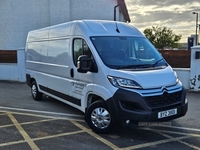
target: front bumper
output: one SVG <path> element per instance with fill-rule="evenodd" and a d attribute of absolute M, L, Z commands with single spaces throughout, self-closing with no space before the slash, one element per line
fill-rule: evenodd
<path fill-rule="evenodd" d="M 184 89 L 180 91 L 173 93 L 168 94 L 164 93 L 161 95 L 146 97 L 141 96 L 139 93 L 125 90 L 126 89 L 118 89 L 114 95 L 113 97 L 108 100 L 107 101 L 108 106 L 114 119 L 114 123 L 122 125 L 129 126 L 137 125 L 140 122 L 160 122 L 167 121 L 178 118 L 185 115 L 187 111 L 188 107 L 188 103 L 186 101 L 185 103 L 186 93 Z M 158 112 L 169 110 L 177 108 L 177 114 L 175 115 L 158 119 Z"/>

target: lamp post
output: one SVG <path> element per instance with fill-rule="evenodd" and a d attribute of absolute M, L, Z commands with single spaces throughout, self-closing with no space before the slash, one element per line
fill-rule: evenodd
<path fill-rule="evenodd" d="M 196 39 L 195 44 L 198 45 L 197 30 L 198 28 L 198 12 L 193 12 L 193 14 L 196 14 Z"/>
<path fill-rule="evenodd" d="M 200 35 L 200 24 L 196 25 L 199 27 L 199 34 L 197 35 Z"/>
<path fill-rule="evenodd" d="M 114 21 L 116 21 L 116 9 L 119 5 L 119 4 L 115 6 L 114 7 Z"/>
<path fill-rule="evenodd" d="M 122 4 L 126 4 L 123 2 L 121 3 L 117 4 L 119 5 L 114 6 L 114 21 L 116 21 L 116 8 L 122 5 Z"/>

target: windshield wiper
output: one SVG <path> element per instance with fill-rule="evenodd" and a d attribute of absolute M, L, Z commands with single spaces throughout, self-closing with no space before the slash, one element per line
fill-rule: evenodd
<path fill-rule="evenodd" d="M 116 69 L 129 69 L 134 68 L 132 69 L 143 68 L 147 68 L 151 67 L 151 64 L 141 64 L 137 65 L 133 65 L 121 66 Z"/>
<path fill-rule="evenodd" d="M 160 62 L 164 60 L 162 57 L 161 59 L 160 59 L 154 63 L 152 64 L 143 64 L 133 65 L 121 66 L 116 69 L 131 69 L 131 68 L 135 69 L 140 68 L 150 68 L 154 67 Z"/>
<path fill-rule="evenodd" d="M 161 59 L 157 61 L 153 64 L 152 63 L 152 67 L 155 67 L 159 62 L 163 60 L 163 58 L 161 58 Z"/>

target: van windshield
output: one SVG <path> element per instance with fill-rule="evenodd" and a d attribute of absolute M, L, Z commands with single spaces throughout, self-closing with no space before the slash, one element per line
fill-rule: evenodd
<path fill-rule="evenodd" d="M 113 69 L 124 69 L 153 68 L 158 67 L 158 68 L 167 66 L 166 62 L 161 55 L 154 46 L 150 43 L 148 39 L 144 38 L 132 37 L 120 37 L 122 36 L 115 37 L 117 36 L 109 37 L 104 37 L 100 36 L 102 37 L 92 37 L 90 38 L 100 57 L 106 66 Z"/>

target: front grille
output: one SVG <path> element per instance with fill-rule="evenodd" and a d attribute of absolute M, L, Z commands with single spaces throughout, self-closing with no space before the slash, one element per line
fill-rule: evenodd
<path fill-rule="evenodd" d="M 140 104 L 132 102 L 124 101 L 120 101 L 121 105 L 124 109 L 135 111 L 139 111 L 144 109 L 140 106 Z"/>
<path fill-rule="evenodd" d="M 180 101 L 181 94 L 180 90 L 179 92 L 171 93 L 164 92 L 162 95 L 154 96 L 145 97 L 145 100 L 148 106 L 151 107 L 165 106 L 171 104 L 175 103 Z"/>

